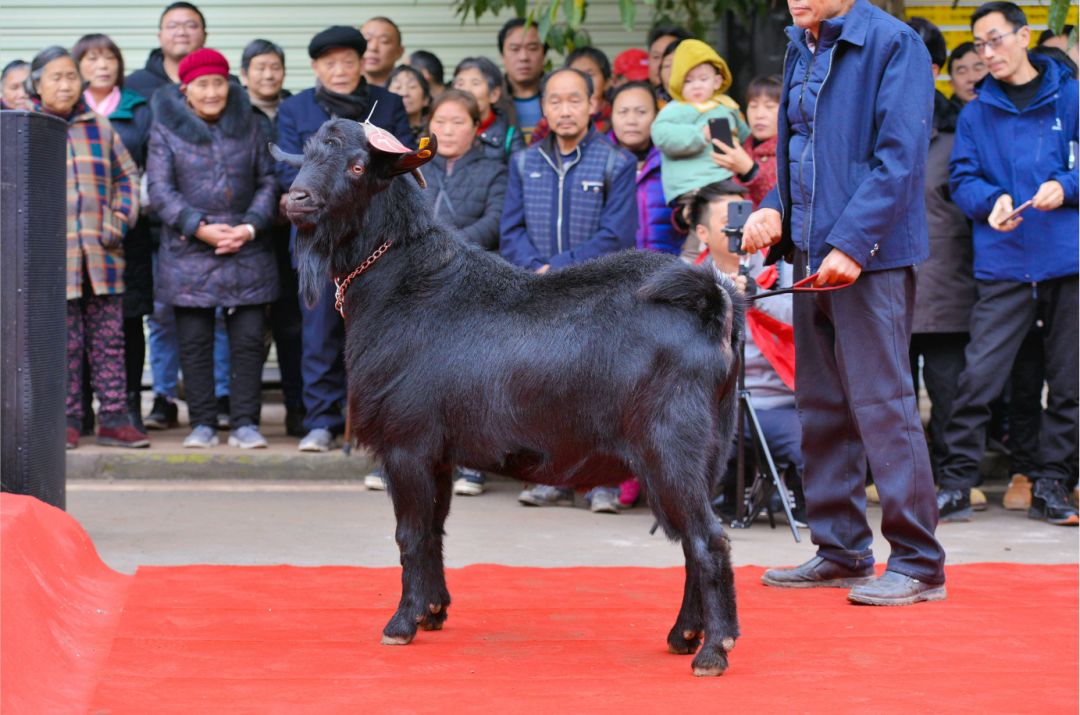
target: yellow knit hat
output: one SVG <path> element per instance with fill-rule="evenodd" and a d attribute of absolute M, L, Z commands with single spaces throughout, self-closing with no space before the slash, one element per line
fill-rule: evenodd
<path fill-rule="evenodd" d="M 674 53 L 670 78 L 670 94 L 677 101 L 685 101 L 682 94 L 682 90 L 686 75 L 691 69 L 703 63 L 708 63 L 714 65 L 722 78 L 721 86 L 713 98 L 717 100 L 732 85 L 732 75 L 728 66 L 715 50 L 706 43 L 696 39 L 688 39 L 680 42 Z"/>

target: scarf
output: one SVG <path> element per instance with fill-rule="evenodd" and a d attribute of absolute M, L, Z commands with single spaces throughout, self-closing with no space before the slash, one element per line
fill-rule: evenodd
<path fill-rule="evenodd" d="M 108 118 L 117 108 L 121 98 L 121 92 L 118 86 L 114 86 L 110 92 L 106 95 L 100 103 L 96 101 L 90 91 L 86 90 L 83 94 L 84 99 L 89 108 L 99 115 Z"/>
<path fill-rule="evenodd" d="M 252 105 L 264 113 L 270 120 L 274 120 L 282 100 L 281 95 L 271 100 L 260 100 L 249 92 L 249 99 Z"/>
<path fill-rule="evenodd" d="M 365 78 L 361 78 L 359 85 L 351 94 L 341 94 L 330 90 L 320 84 L 316 85 L 315 99 L 319 106 L 331 116 L 359 121 L 365 121 L 373 108 Z"/>

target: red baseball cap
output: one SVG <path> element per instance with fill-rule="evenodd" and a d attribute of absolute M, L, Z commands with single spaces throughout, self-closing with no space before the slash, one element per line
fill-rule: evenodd
<path fill-rule="evenodd" d="M 189 54 L 179 63 L 178 72 L 181 84 L 187 84 L 201 76 L 212 74 L 217 74 L 228 77 L 230 68 L 227 59 L 218 51 L 208 48 L 202 48 Z"/>
<path fill-rule="evenodd" d="M 614 60 L 613 71 L 615 75 L 620 75 L 631 81 L 642 81 L 648 79 L 648 53 L 640 48 L 631 48 L 619 53 Z"/>

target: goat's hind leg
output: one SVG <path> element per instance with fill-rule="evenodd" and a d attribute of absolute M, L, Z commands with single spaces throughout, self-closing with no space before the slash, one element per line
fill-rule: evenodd
<path fill-rule="evenodd" d="M 687 541 L 683 539 L 683 548 L 686 559 L 685 569 L 686 574 L 682 604 L 675 623 L 667 636 L 668 648 L 670 652 L 683 655 L 696 653 L 701 644 L 704 633 L 704 625 L 701 602 L 701 593 L 698 577 L 698 568 L 692 561 Z"/>
<path fill-rule="evenodd" d="M 439 496 L 442 480 L 449 484 L 450 474 L 403 459 L 388 459 L 385 466 L 387 480 L 397 522 L 395 534 L 401 556 L 402 572 L 402 592 L 397 610 L 384 629 L 381 643 L 389 645 L 403 645 L 412 641 L 419 626 L 431 630 L 440 628 L 446 617 L 449 595 L 446 589 L 441 552 L 441 520 L 438 525 L 439 539 L 434 538 L 437 513 L 441 513 L 443 521 L 449 507 L 447 494 L 446 504 L 440 504 Z"/>

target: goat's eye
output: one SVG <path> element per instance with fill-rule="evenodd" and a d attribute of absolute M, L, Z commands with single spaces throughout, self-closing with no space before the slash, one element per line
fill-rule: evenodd
<path fill-rule="evenodd" d="M 357 164 L 353 164 L 350 169 L 353 174 L 357 176 L 363 175 L 365 170 L 363 165 Z"/>

